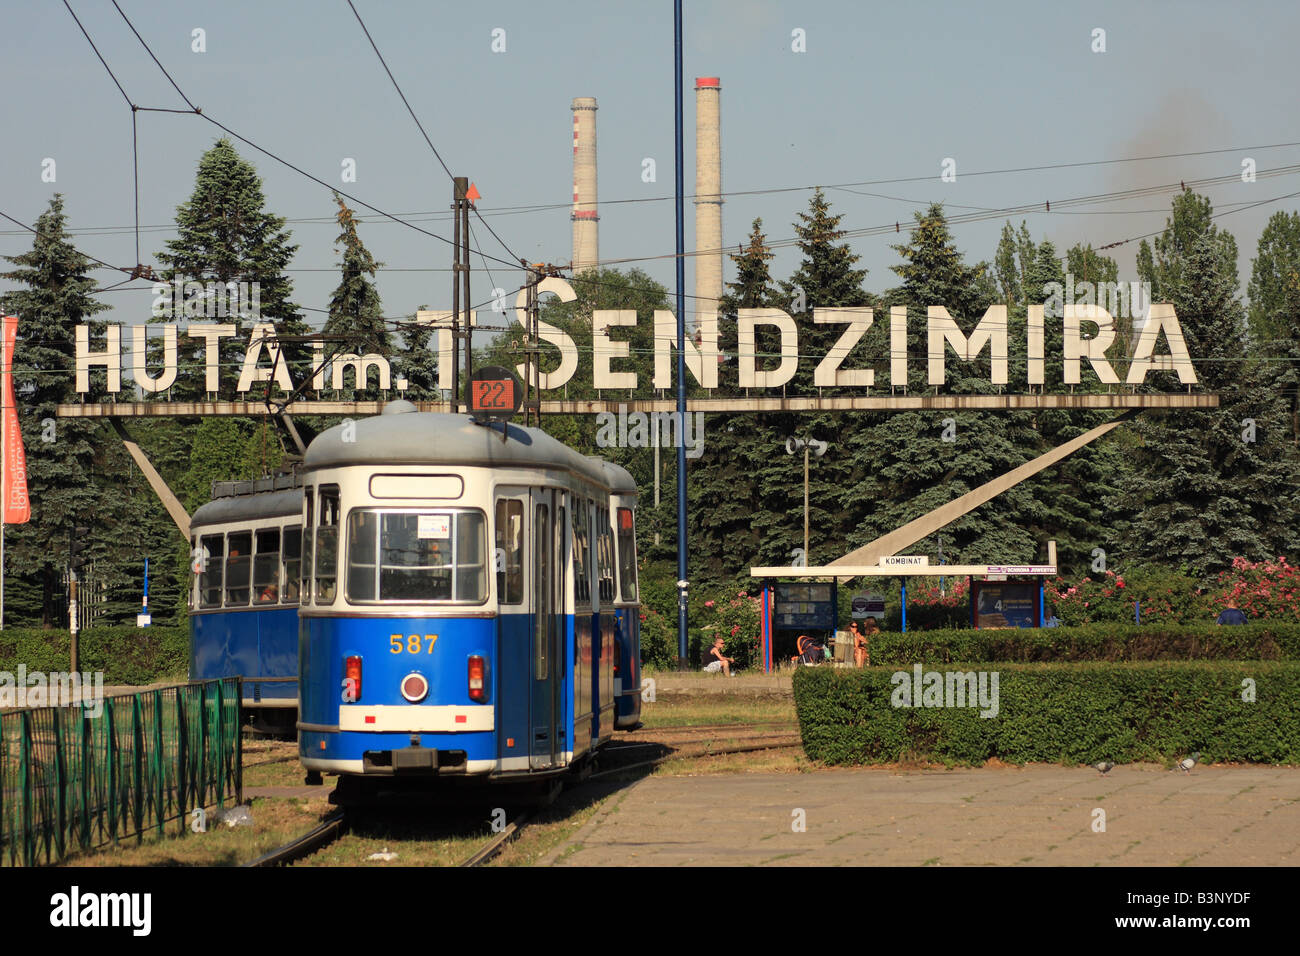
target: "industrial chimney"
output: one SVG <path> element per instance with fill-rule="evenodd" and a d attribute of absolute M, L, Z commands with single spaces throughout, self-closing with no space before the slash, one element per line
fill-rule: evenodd
<path fill-rule="evenodd" d="M 577 97 L 572 100 L 573 124 L 573 160 L 572 265 L 574 275 L 597 266 L 598 260 L 597 165 L 596 144 L 596 99 L 591 97 Z"/>
<path fill-rule="evenodd" d="M 722 267 L 723 263 L 721 209 L 720 102 L 720 80 L 716 77 L 697 77 L 696 82 L 696 223 L 695 232 L 696 250 L 695 263 L 696 289 L 693 309 L 696 314 L 716 312 L 717 302 L 723 291 Z"/>

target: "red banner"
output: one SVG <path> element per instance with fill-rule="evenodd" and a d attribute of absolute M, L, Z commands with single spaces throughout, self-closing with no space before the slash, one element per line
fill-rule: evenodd
<path fill-rule="evenodd" d="M 12 362 L 18 323 L 18 317 L 8 316 L 3 318 L 2 344 L 3 350 L 3 364 L 2 368 L 3 388 L 0 392 L 3 418 L 3 446 L 0 450 L 4 462 L 3 503 L 3 521 L 7 524 L 25 524 L 30 518 L 30 505 L 27 489 L 25 456 L 12 379 Z"/>

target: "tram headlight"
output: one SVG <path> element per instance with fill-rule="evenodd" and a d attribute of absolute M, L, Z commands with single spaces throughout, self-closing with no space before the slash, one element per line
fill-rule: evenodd
<path fill-rule="evenodd" d="M 412 672 L 403 679 L 400 686 L 400 690 L 403 696 L 408 702 L 417 703 L 424 699 L 428 695 L 429 685 L 427 679 L 417 672 Z"/>
<path fill-rule="evenodd" d="M 467 675 L 468 679 L 468 696 L 472 701 L 483 703 L 487 701 L 487 686 L 486 663 L 484 657 L 477 655 L 471 655 L 468 659 Z"/>

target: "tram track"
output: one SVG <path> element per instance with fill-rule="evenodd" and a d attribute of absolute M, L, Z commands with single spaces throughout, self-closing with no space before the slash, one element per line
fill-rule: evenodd
<path fill-rule="evenodd" d="M 666 728 L 648 732 L 675 737 L 687 730 L 693 737 L 728 738 L 725 746 L 711 746 L 712 739 L 698 740 L 701 745 L 685 749 L 680 745 L 695 742 L 691 740 L 618 740 L 602 749 L 598 757 L 599 769 L 566 783 L 565 792 L 578 793 L 591 782 L 608 780 L 622 774 L 648 771 L 671 761 L 702 759 L 769 750 L 780 750 L 803 746 L 798 733 L 788 722 L 773 722 L 762 725 L 718 725 L 689 728 Z M 340 808 L 309 831 L 243 865 L 250 867 L 267 867 L 288 865 L 310 857 L 335 843 L 349 832 L 349 817 Z M 541 807 L 526 809 L 504 825 L 500 832 L 494 832 L 480 848 L 456 865 L 467 868 L 482 866 L 491 862 L 535 820 Z M 647 759 L 635 760 L 637 753 L 653 752 L 656 748 L 668 751 Z M 789 729 L 784 732 L 766 730 L 773 726 Z"/>
<path fill-rule="evenodd" d="M 313 854 L 336 840 L 346 832 L 347 824 L 344 810 L 336 810 L 311 830 L 243 865 L 247 867 L 270 867 L 287 865 L 303 857 Z"/>

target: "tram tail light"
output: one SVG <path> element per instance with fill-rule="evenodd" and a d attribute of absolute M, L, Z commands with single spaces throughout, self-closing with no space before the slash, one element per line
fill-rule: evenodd
<path fill-rule="evenodd" d="M 484 657 L 477 655 L 473 655 L 468 658 L 468 696 L 473 701 L 481 703 L 485 702 L 487 698 L 486 677 L 486 667 Z"/>
<path fill-rule="evenodd" d="M 344 683 L 344 698 L 346 702 L 355 702 L 360 700 L 362 685 L 362 657 L 353 655 L 345 658 L 344 663 L 345 678 Z"/>

